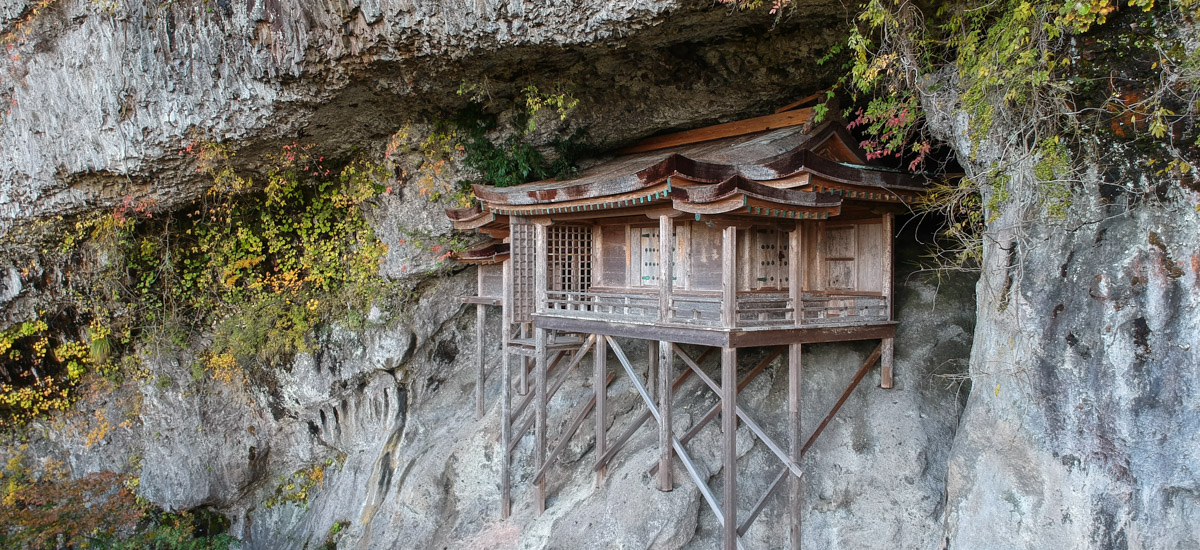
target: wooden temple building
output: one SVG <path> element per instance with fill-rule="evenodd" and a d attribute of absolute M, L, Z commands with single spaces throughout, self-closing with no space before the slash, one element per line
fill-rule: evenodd
<path fill-rule="evenodd" d="M 842 123 L 810 124 L 811 109 L 791 109 L 763 117 L 652 138 L 568 181 L 545 181 L 504 188 L 475 186 L 476 207 L 446 212 L 457 229 L 486 235 L 486 242 L 455 257 L 460 263 L 478 265 L 478 295 L 462 299 L 477 306 L 477 415 L 483 416 L 488 367 L 484 362 L 486 306 L 501 307 L 504 358 L 500 369 L 502 477 L 500 481 L 501 516 L 511 511 L 511 457 L 519 440 L 533 432 L 533 497 L 538 512 L 546 508 L 546 471 L 590 415 L 595 428 L 594 469 L 602 485 L 606 466 L 634 432 L 653 417 L 659 434 L 659 460 L 654 469 L 659 490 L 671 491 L 676 460 L 696 485 L 723 528 L 723 549 L 741 548 L 740 539 L 778 488 L 786 486 L 785 506 L 791 518 L 791 549 L 800 547 L 800 515 L 803 505 L 801 456 L 876 361 L 880 363 L 880 387 L 892 387 L 893 323 L 893 218 L 922 192 L 923 184 L 906 174 L 871 167 Z M 879 339 L 880 343 L 814 434 L 801 434 L 802 343 Z M 788 441 L 774 441 L 738 403 L 738 393 L 772 361 L 784 353 L 788 372 L 788 408 L 771 421 L 787 423 Z M 735 433 L 740 421 L 779 459 L 779 473 L 752 509 L 738 509 Z M 578 405 L 562 433 L 547 434 L 547 402 L 590 351 L 592 359 L 592 400 Z M 691 461 L 687 446 L 697 432 L 719 415 L 722 432 L 722 495 L 714 494 Z M 683 436 L 672 429 L 673 392 L 694 375 L 720 397 L 716 405 Z M 608 385 L 623 370 L 646 404 L 641 417 L 614 438 L 606 427 Z M 649 368 L 639 373 L 620 344 L 638 338 L 649 342 Z M 739 350 L 758 347 L 772 348 L 758 365 L 738 367 Z M 719 357 L 720 375 L 716 381 L 699 367 L 710 356 Z M 708 347 L 695 359 L 680 344 Z M 610 370 L 607 360 L 611 349 L 620 366 Z"/>

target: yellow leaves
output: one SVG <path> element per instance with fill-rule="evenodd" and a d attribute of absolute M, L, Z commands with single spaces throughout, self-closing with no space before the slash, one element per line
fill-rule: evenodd
<path fill-rule="evenodd" d="M 86 435 L 84 444 L 85 449 L 89 449 L 104 440 L 112 430 L 112 426 L 102 408 L 94 411 L 94 422 Z"/>
<path fill-rule="evenodd" d="M 206 369 L 212 377 L 214 379 L 229 387 L 235 387 L 235 381 L 239 386 L 243 379 L 243 375 L 238 365 L 237 360 L 231 353 L 221 353 L 217 354 L 208 354 L 203 357 L 202 361 Z"/>

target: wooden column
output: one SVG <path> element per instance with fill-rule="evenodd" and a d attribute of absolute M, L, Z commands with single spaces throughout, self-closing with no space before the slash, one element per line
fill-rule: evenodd
<path fill-rule="evenodd" d="M 894 320 L 893 306 L 894 284 L 894 214 L 889 212 L 884 214 L 882 232 L 884 240 L 883 261 L 883 293 L 886 300 L 887 320 Z M 882 342 L 881 354 L 880 387 L 888 390 L 894 386 L 893 376 L 894 338 L 885 338 Z"/>
<path fill-rule="evenodd" d="M 519 355 L 520 368 L 519 389 L 519 395 L 526 396 L 529 392 L 528 384 L 529 364 L 529 358 L 525 355 Z M 529 331 L 526 323 L 520 323 L 519 336 L 523 341 L 530 337 Z"/>
<path fill-rule="evenodd" d="M 722 237 L 722 293 L 721 314 L 722 326 L 731 327 L 735 325 L 736 317 L 736 280 L 737 227 L 730 226 L 723 229 Z"/>
<path fill-rule="evenodd" d="M 672 439 L 673 434 L 672 421 L 672 383 L 674 379 L 673 368 L 674 351 L 671 342 L 662 341 L 658 343 L 659 353 L 659 364 L 658 385 L 660 421 L 659 426 L 659 466 L 657 476 L 659 491 L 673 491 L 672 462 L 673 458 Z"/>
<path fill-rule="evenodd" d="M 659 368 L 659 346 L 658 341 L 647 341 L 647 350 L 648 354 L 647 361 L 646 384 L 647 390 L 653 392 L 657 385 L 657 376 Z"/>
<path fill-rule="evenodd" d="M 477 355 L 476 406 L 476 416 L 478 420 L 484 416 L 486 379 L 485 362 L 484 330 L 486 319 L 486 306 L 482 304 L 476 304 L 476 327 L 475 334 Z"/>
<path fill-rule="evenodd" d="M 797 343 L 789 345 L 788 363 L 789 367 L 788 392 L 789 460 L 800 465 L 803 450 L 801 405 L 802 393 L 802 345 Z M 802 224 L 798 222 L 789 237 L 789 289 L 794 309 L 795 325 L 803 325 L 803 296 L 804 256 L 802 248 Z M 803 508 L 803 481 L 792 473 L 784 471 L 788 478 L 788 513 L 791 550 L 801 550 L 801 523 Z"/>
<path fill-rule="evenodd" d="M 891 389 L 894 385 L 893 375 L 894 359 L 894 338 L 883 338 L 881 344 L 881 373 L 880 387 L 886 389 Z"/>
<path fill-rule="evenodd" d="M 546 391 L 547 360 L 546 353 L 548 330 L 534 326 L 535 357 L 534 362 L 535 394 L 534 398 L 535 414 L 535 471 L 541 471 L 545 463 L 547 431 L 547 414 Z M 538 223 L 535 227 L 535 312 L 544 312 L 546 304 L 548 276 L 547 238 L 548 226 Z M 535 503 L 537 513 L 541 514 L 545 509 L 545 499 L 546 475 L 537 483 Z"/>
<path fill-rule="evenodd" d="M 815 271 L 816 281 L 810 281 L 810 288 L 817 290 L 827 290 L 827 284 L 828 280 L 826 270 L 825 242 L 826 225 L 826 221 L 819 221 L 814 224 L 816 233 L 815 244 L 815 252 L 814 257 L 817 263 Z"/>
<path fill-rule="evenodd" d="M 673 286 L 673 270 L 672 261 L 674 256 L 672 250 L 674 244 L 672 219 L 665 215 L 659 215 L 659 321 L 665 321 L 671 317 L 670 309 Z"/>
<path fill-rule="evenodd" d="M 607 453 L 606 421 L 607 373 L 606 363 L 607 355 L 607 341 L 603 335 L 596 335 L 596 342 L 593 350 L 594 360 L 593 386 L 596 402 L 594 414 L 595 418 L 595 448 L 597 460 Z M 606 473 L 606 464 L 597 468 L 596 483 L 597 488 L 602 484 Z"/>
<path fill-rule="evenodd" d="M 547 404 L 546 400 L 547 384 L 547 368 L 546 355 L 547 329 L 534 327 L 535 349 L 535 394 L 534 398 L 535 414 L 535 466 L 534 471 L 542 471 L 546 457 L 547 423 Z M 536 513 L 540 514 L 545 511 L 546 490 L 546 475 L 537 482 L 535 502 Z"/>
<path fill-rule="evenodd" d="M 511 434 L 511 373 L 512 355 L 510 351 L 510 340 L 512 324 L 512 312 L 511 308 L 512 300 L 511 261 L 504 261 L 503 266 L 502 338 L 501 426 L 501 519 L 507 519 L 511 513 L 510 469 L 511 456 L 509 451 Z"/>
<path fill-rule="evenodd" d="M 894 214 L 889 212 L 884 214 L 882 222 L 882 234 L 884 239 L 882 256 L 883 270 L 882 293 L 886 299 L 887 315 L 887 320 L 893 320 L 894 268 Z"/>
<path fill-rule="evenodd" d="M 535 224 L 535 271 L 534 275 L 535 305 L 535 312 L 540 313 L 544 312 L 546 308 L 548 276 L 548 226 L 544 224 Z"/>
<path fill-rule="evenodd" d="M 722 373 L 721 392 L 722 447 L 721 454 L 724 473 L 722 506 L 724 518 L 722 550 L 738 550 L 737 497 L 737 479 L 736 470 L 737 454 L 736 450 L 737 408 L 737 348 L 723 348 L 721 361 Z"/>
<path fill-rule="evenodd" d="M 802 227 L 801 222 L 797 221 L 793 229 L 789 234 L 789 295 L 793 309 L 793 318 L 795 326 L 803 324 L 803 292 L 804 256 L 802 252 Z"/>
<path fill-rule="evenodd" d="M 802 432 L 801 414 L 802 384 L 802 356 L 801 343 L 789 345 L 788 411 L 789 415 L 789 459 L 799 465 L 801 461 L 804 443 Z M 801 523 L 803 508 L 803 488 L 802 479 L 789 472 L 784 472 L 788 477 L 788 515 L 790 523 L 790 550 L 799 550 L 801 546 Z"/>

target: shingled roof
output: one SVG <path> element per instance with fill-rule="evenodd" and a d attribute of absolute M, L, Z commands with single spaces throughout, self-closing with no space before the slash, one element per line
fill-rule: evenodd
<path fill-rule="evenodd" d="M 913 200 L 924 188 L 923 182 L 912 175 L 865 165 L 865 156 L 839 121 L 812 128 L 805 117 L 789 116 L 791 126 L 650 150 L 645 146 L 635 146 L 636 153 L 619 156 L 585 170 L 571 180 L 546 180 L 512 187 L 472 186 L 479 203 L 468 209 L 446 210 L 457 229 L 475 229 L 498 236 L 507 226 L 507 215 L 538 216 L 580 212 L 598 212 L 659 205 L 698 215 L 731 214 L 806 219 L 824 219 L 838 215 L 843 200 L 902 203 Z M 667 143 L 679 142 L 666 136 L 651 139 Z"/>

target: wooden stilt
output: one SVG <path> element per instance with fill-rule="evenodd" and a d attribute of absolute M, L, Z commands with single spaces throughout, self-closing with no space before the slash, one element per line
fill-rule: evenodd
<path fill-rule="evenodd" d="M 658 346 L 660 352 L 658 382 L 660 420 L 659 425 L 659 466 L 657 478 L 659 491 L 673 491 L 672 462 L 673 455 L 672 450 L 672 393 L 673 365 L 674 351 L 671 342 L 659 341 Z"/>
<path fill-rule="evenodd" d="M 894 320 L 893 304 L 894 300 L 894 241 L 893 237 L 894 229 L 894 214 L 889 212 L 883 216 L 883 240 L 884 250 L 882 255 L 884 264 L 883 275 L 883 293 L 887 300 L 887 316 L 888 320 Z M 881 373 L 880 388 L 889 389 L 894 387 L 893 371 L 894 342 L 892 338 L 884 338 L 881 345 Z"/>
<path fill-rule="evenodd" d="M 801 344 L 791 344 L 789 349 L 788 405 L 789 439 L 789 458 L 795 463 L 800 464 L 803 448 L 801 418 L 802 378 L 802 355 Z M 790 524 L 790 550 L 801 550 L 801 523 L 803 508 L 803 487 L 801 478 L 792 475 L 788 477 L 788 512 Z"/>
<path fill-rule="evenodd" d="M 646 378 L 646 387 L 652 391 L 656 391 L 657 383 L 657 377 L 659 369 L 659 364 L 660 354 L 658 341 L 647 341 L 648 352 L 648 356 Z"/>
<path fill-rule="evenodd" d="M 546 458 L 547 424 L 547 362 L 546 351 L 548 332 L 545 328 L 534 327 L 535 356 L 534 360 L 535 396 L 535 471 L 543 470 Z M 536 256 L 534 289 L 535 299 L 535 309 L 539 314 L 545 310 L 547 298 L 548 268 L 547 247 L 548 227 L 539 223 L 535 228 L 535 249 L 542 252 Z M 546 489 L 546 481 L 544 477 L 536 483 L 535 509 L 539 515 L 545 511 Z"/>
<path fill-rule="evenodd" d="M 475 333 L 477 357 L 476 404 L 476 415 L 477 419 L 481 419 L 484 415 L 485 409 L 485 397 L 486 381 L 485 360 L 484 329 L 486 321 L 486 310 L 484 304 L 476 304 L 476 312 L 477 316 Z"/>
<path fill-rule="evenodd" d="M 737 479 L 736 470 L 737 454 L 736 450 L 737 406 L 737 348 L 722 348 L 722 396 L 722 449 L 721 453 L 724 475 L 722 508 L 724 512 L 722 546 L 723 550 L 738 550 L 737 522 Z"/>
<path fill-rule="evenodd" d="M 534 410 L 535 414 L 535 470 L 540 471 L 544 467 L 546 455 L 547 406 L 546 399 L 546 349 L 547 329 L 535 328 L 535 370 L 534 374 L 535 384 Z M 546 482 L 543 478 L 536 483 L 536 495 L 535 500 L 536 512 L 540 514 L 545 511 Z"/>
<path fill-rule="evenodd" d="M 615 455 L 628 440 L 635 433 L 653 416 L 650 410 L 646 410 L 631 422 L 628 425 L 625 431 L 618 437 L 611 441 L 606 452 L 600 454 L 596 462 L 594 470 L 599 471 L 607 465 Z M 677 391 L 690 376 L 692 375 L 693 371 L 689 369 L 684 371 L 676 377 L 672 385 L 672 392 Z M 620 356 L 618 355 L 619 364 L 620 362 Z M 654 465 L 657 467 L 657 460 Z"/>
<path fill-rule="evenodd" d="M 524 396 L 529 394 L 528 382 L 529 362 L 529 358 L 525 356 L 521 356 L 520 363 L 520 381 L 519 394 Z M 529 338 L 528 323 L 521 323 L 520 330 L 520 337 L 523 341 Z"/>
<path fill-rule="evenodd" d="M 512 378 L 511 374 L 512 356 L 510 349 L 512 314 L 511 308 L 512 298 L 511 271 L 511 262 L 505 261 L 503 267 L 504 302 L 502 304 L 502 346 L 501 401 L 501 438 L 500 442 L 501 452 L 501 519 L 507 519 L 511 514 L 511 490 L 510 486 L 511 454 L 510 450 L 511 416 L 511 388 Z"/>
<path fill-rule="evenodd" d="M 594 357 L 593 390 L 595 397 L 595 446 L 596 456 L 604 456 L 607 452 L 607 430 L 606 426 L 607 408 L 606 366 L 607 354 L 607 340 L 602 336 L 597 335 L 593 353 Z M 595 483 L 597 487 L 602 486 L 606 471 L 606 463 L 596 471 Z"/>
<path fill-rule="evenodd" d="M 719 400 L 693 426 L 687 433 L 676 439 L 681 444 L 685 444 L 697 435 L 710 422 L 717 417 L 721 409 L 721 404 Z M 765 358 L 740 380 L 738 384 L 739 393 L 756 378 L 773 360 L 781 355 L 784 348 L 777 349 Z M 676 353 L 689 367 L 699 370 L 699 364 L 708 356 L 711 351 L 719 348 L 710 348 L 697 360 L 693 360 L 675 344 L 674 348 Z M 656 475 L 659 465 L 657 460 L 649 470 L 651 475 Z M 692 371 L 685 369 L 684 374 L 685 376 Z M 678 387 L 677 383 L 674 387 Z"/>
<path fill-rule="evenodd" d="M 736 314 L 737 304 L 736 285 L 737 275 L 735 270 L 737 249 L 737 227 L 730 226 L 723 229 L 722 238 L 722 285 L 721 318 L 722 325 L 726 327 L 733 327 L 736 323 Z"/>
<path fill-rule="evenodd" d="M 891 389 L 894 384 L 893 378 L 894 342 L 894 338 L 883 338 L 881 344 L 881 352 L 880 387 L 886 389 Z"/>

